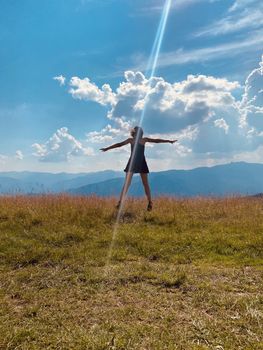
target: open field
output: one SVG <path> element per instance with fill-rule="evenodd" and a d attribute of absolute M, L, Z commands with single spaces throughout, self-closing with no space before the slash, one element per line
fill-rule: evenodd
<path fill-rule="evenodd" d="M 154 209 L 150 214 L 145 210 L 146 202 L 140 199 L 128 199 L 117 232 L 109 264 L 105 266 L 111 241 L 116 215 L 114 198 L 106 199 L 62 196 L 35 197 L 0 197 L 0 350 L 37 350 L 44 349 L 71 350 L 134 349 L 138 350 L 189 349 L 263 349 L 263 284 L 263 200 L 259 198 L 192 199 L 182 200 L 159 198 L 154 201 Z"/>

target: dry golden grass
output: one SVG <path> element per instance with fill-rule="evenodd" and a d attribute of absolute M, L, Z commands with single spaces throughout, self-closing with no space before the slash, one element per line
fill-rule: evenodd
<path fill-rule="evenodd" d="M 70 349 L 74 350 L 99 349 L 145 349 L 149 350 L 178 349 L 263 349 L 262 319 L 263 315 L 262 275 L 263 249 L 263 200 L 254 198 L 200 198 L 179 200 L 161 197 L 155 200 L 153 213 L 146 212 L 146 202 L 140 199 L 129 199 L 125 205 L 115 239 L 109 264 L 105 267 L 116 219 L 116 198 L 76 197 L 62 196 L 0 197 L 0 349 L 11 350 Z"/>

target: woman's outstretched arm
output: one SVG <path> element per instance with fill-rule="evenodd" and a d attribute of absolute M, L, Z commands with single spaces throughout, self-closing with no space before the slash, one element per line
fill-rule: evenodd
<path fill-rule="evenodd" d="M 119 143 L 117 143 L 105 148 L 101 148 L 100 150 L 104 152 L 105 152 L 112 149 L 124 146 L 125 145 L 126 145 L 131 142 L 131 139 L 129 138 L 127 139 L 126 140 Z"/>
<path fill-rule="evenodd" d="M 145 140 L 145 142 L 160 143 L 170 143 L 172 144 L 178 141 L 179 140 L 174 140 L 160 139 L 150 138 L 146 137 Z"/>

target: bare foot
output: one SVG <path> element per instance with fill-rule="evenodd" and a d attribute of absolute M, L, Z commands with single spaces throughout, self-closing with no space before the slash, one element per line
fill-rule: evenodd
<path fill-rule="evenodd" d="M 151 202 L 150 200 L 147 207 L 147 211 L 151 211 L 153 206 L 152 200 Z"/>

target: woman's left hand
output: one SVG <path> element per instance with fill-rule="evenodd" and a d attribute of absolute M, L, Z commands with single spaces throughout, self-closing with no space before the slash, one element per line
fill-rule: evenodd
<path fill-rule="evenodd" d="M 170 143 L 173 144 L 179 140 L 171 140 Z"/>

